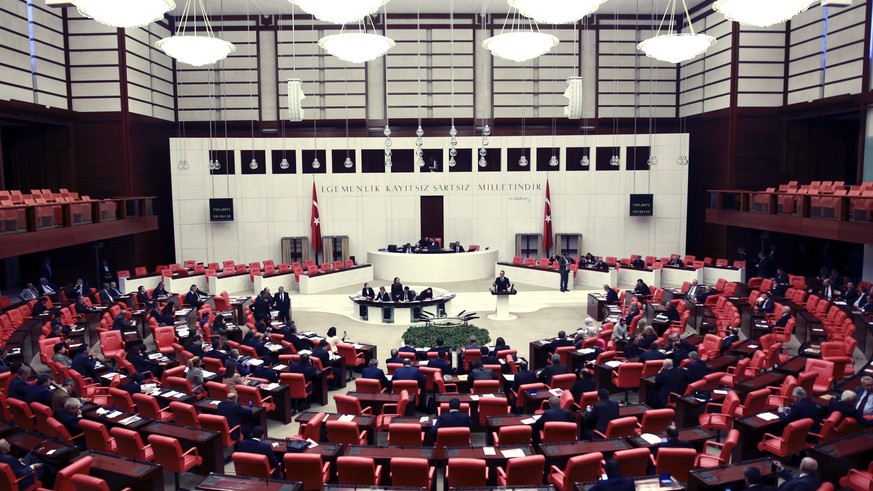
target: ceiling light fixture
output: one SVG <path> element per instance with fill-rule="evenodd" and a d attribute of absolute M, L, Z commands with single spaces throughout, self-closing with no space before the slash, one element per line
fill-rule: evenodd
<path fill-rule="evenodd" d="M 575 23 L 587 15 L 594 13 L 607 0 L 507 0 L 510 7 L 517 8 L 522 15 L 532 18 L 540 23 L 549 24 L 566 24 Z"/>
<path fill-rule="evenodd" d="M 364 21 L 359 22 L 357 32 L 353 31 L 346 32 L 344 25 L 340 33 L 326 36 L 318 40 L 318 45 L 334 56 L 344 61 L 358 64 L 371 61 L 383 55 L 396 45 L 395 41 L 385 36 L 368 32 L 366 24 L 368 20 L 374 31 L 376 30 L 371 18 L 367 17 Z"/>
<path fill-rule="evenodd" d="M 180 20 L 175 35 L 161 39 L 155 45 L 169 56 L 182 63 L 198 67 L 213 64 L 224 59 L 236 49 L 233 44 L 215 37 L 202 0 L 187 0 Z M 198 36 L 197 13 L 198 4 L 203 18 L 203 29 Z M 195 4 L 191 34 L 187 30 L 191 4 Z"/>
<path fill-rule="evenodd" d="M 689 33 L 682 33 L 674 30 L 674 20 L 677 0 L 671 0 L 666 9 L 655 36 L 639 43 L 637 47 L 650 57 L 662 61 L 675 64 L 690 60 L 701 54 L 705 53 L 707 49 L 716 43 L 716 39 L 709 35 L 695 33 L 685 0 L 681 0 L 686 20 L 688 21 Z M 668 28 L 665 34 L 662 34 L 662 27 L 667 20 L 669 14 Z"/>
<path fill-rule="evenodd" d="M 162 19 L 167 12 L 175 8 L 177 4 L 172 0 L 74 0 L 74 4 L 80 14 L 103 24 L 119 28 L 138 27 L 143 27 L 155 21 Z"/>
<path fill-rule="evenodd" d="M 521 63 L 538 57 L 546 53 L 559 44 L 559 39 L 552 35 L 540 32 L 536 22 L 528 18 L 522 18 L 517 8 L 511 7 L 507 15 L 500 33 L 484 40 L 482 46 L 491 51 L 493 55 L 510 61 Z"/>
<path fill-rule="evenodd" d="M 713 5 L 713 10 L 718 11 L 728 20 L 737 22 L 743 25 L 759 27 L 766 27 L 785 22 L 795 16 L 807 10 L 815 2 L 811 0 L 792 0 L 770 1 L 748 0 L 716 0 Z"/>
<path fill-rule="evenodd" d="M 302 86 L 302 80 L 298 78 L 287 80 L 287 85 L 289 117 L 289 121 L 301 122 L 304 117 L 304 111 L 302 107 L 302 101 L 306 96 L 303 91 Z"/>
<path fill-rule="evenodd" d="M 297 5 L 304 11 L 312 15 L 319 20 L 335 24 L 347 24 L 361 21 L 364 18 L 375 13 L 380 7 L 388 3 L 389 0 L 288 0 L 293 4 Z"/>

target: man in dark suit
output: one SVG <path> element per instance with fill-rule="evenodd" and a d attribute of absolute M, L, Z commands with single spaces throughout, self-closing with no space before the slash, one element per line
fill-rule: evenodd
<path fill-rule="evenodd" d="M 547 385 L 551 385 L 552 376 L 561 374 L 568 373 L 567 367 L 561 364 L 560 356 L 554 353 L 551 357 L 551 363 L 541 370 L 538 376 L 538 381 Z"/>
<path fill-rule="evenodd" d="M 52 416 L 65 427 L 72 437 L 78 435 L 80 436 L 74 440 L 78 448 L 85 450 L 84 436 L 80 427 L 79 422 L 82 416 L 80 407 L 82 401 L 71 397 L 65 401 L 63 407 L 58 409 L 53 412 Z"/>
<path fill-rule="evenodd" d="M 679 439 L 679 432 L 676 426 L 672 424 L 666 428 L 666 437 L 667 441 L 659 444 L 659 448 L 688 448 L 693 449 L 694 445 L 689 442 Z"/>
<path fill-rule="evenodd" d="M 225 401 L 221 401 L 217 407 L 217 414 L 226 417 L 229 429 L 239 425 L 240 430 L 235 430 L 231 433 L 232 439 L 239 439 L 240 431 L 241 429 L 244 438 L 250 438 L 252 429 L 255 420 L 251 409 L 244 407 L 238 403 L 238 394 L 235 392 L 229 392 Z"/>
<path fill-rule="evenodd" d="M 74 356 L 72 363 L 71 368 L 77 371 L 84 377 L 89 377 L 93 379 L 97 378 L 96 369 L 97 360 L 91 355 L 91 348 L 87 345 L 83 345 L 83 349 Z"/>
<path fill-rule="evenodd" d="M 553 354 L 557 352 L 557 348 L 562 347 L 575 345 L 573 339 L 567 338 L 565 331 L 562 330 L 557 333 L 557 337 L 550 342 L 545 345 L 544 348 L 546 351 Z"/>
<path fill-rule="evenodd" d="M 540 442 L 540 433 L 544 428 L 546 422 L 570 422 L 575 424 L 577 422 L 574 414 L 570 411 L 560 407 L 560 397 L 552 395 L 549 399 L 549 408 L 542 413 L 540 418 L 532 425 L 532 438 L 535 445 Z"/>
<path fill-rule="evenodd" d="M 369 361 L 369 365 L 362 370 L 362 378 L 379 380 L 380 384 L 383 389 L 389 387 L 389 382 L 383 370 L 378 367 L 378 361 L 374 358 Z"/>
<path fill-rule="evenodd" d="M 113 298 L 110 292 L 110 283 L 103 283 L 101 289 L 98 293 L 98 297 L 101 303 L 107 305 L 113 303 Z"/>
<path fill-rule="evenodd" d="M 856 408 L 855 409 L 855 404 L 857 401 L 857 396 L 855 392 L 851 390 L 844 390 L 839 398 L 833 397 L 829 400 L 827 410 L 827 416 L 830 416 L 834 412 L 839 412 L 842 418 L 850 417 L 858 421 L 863 421 Z"/>
<path fill-rule="evenodd" d="M 128 349 L 126 358 L 134 367 L 136 373 L 143 374 L 147 372 L 151 373 L 152 376 L 159 378 L 163 375 L 163 369 L 159 363 L 152 360 L 143 354 L 145 346 L 141 344 L 137 344 Z"/>
<path fill-rule="evenodd" d="M 762 252 L 758 253 L 757 276 L 764 278 L 768 278 L 771 277 L 771 259 L 766 255 Z"/>
<path fill-rule="evenodd" d="M 642 256 L 636 255 L 635 255 L 632 260 L 630 264 L 632 268 L 642 269 L 646 267 L 645 263 L 641 257 Z"/>
<path fill-rule="evenodd" d="M 444 352 L 448 355 L 446 357 L 447 359 L 449 354 L 451 350 L 447 347 L 444 346 L 444 340 L 441 338 L 437 338 L 436 341 L 435 346 L 431 347 L 428 351 L 428 353 L 435 352 Z"/>
<path fill-rule="evenodd" d="M 293 325 L 288 327 L 288 329 L 284 336 L 284 340 L 292 344 L 298 352 L 305 349 L 305 345 L 303 341 L 297 336 L 297 327 Z"/>
<path fill-rule="evenodd" d="M 57 290 L 49 281 L 49 280 L 44 277 L 40 278 L 38 287 L 37 288 L 40 296 L 49 296 L 57 294 Z"/>
<path fill-rule="evenodd" d="M 664 316 L 671 322 L 679 322 L 681 319 L 680 313 L 678 311 L 676 305 L 672 302 L 668 302 L 666 309 L 664 312 Z"/>
<path fill-rule="evenodd" d="M 604 284 L 603 287 L 605 293 L 606 303 L 609 304 L 613 304 L 619 302 L 619 297 L 615 290 L 608 285 Z"/>
<path fill-rule="evenodd" d="M 774 295 L 780 298 L 783 297 L 790 285 L 790 280 L 789 276 L 781 266 L 778 266 L 776 272 L 773 278 L 773 284 L 772 291 Z"/>
<path fill-rule="evenodd" d="M 251 428 L 251 437 L 238 443 L 235 452 L 241 452 L 262 455 L 266 456 L 268 460 L 270 469 L 274 469 L 272 477 L 276 478 L 280 476 L 281 468 L 280 470 L 279 461 L 271 445 L 262 441 L 264 437 L 264 428 L 256 425 Z"/>
<path fill-rule="evenodd" d="M 743 470 L 746 487 L 744 491 L 776 491 L 776 486 L 770 485 L 764 485 L 761 472 L 757 467 L 747 466 Z"/>
<path fill-rule="evenodd" d="M 74 391 L 75 387 L 75 380 L 71 379 L 65 379 L 60 387 L 53 391 L 50 407 L 53 411 L 62 408 L 67 399 L 74 397 L 78 398 Z"/>
<path fill-rule="evenodd" d="M 451 250 L 456 253 L 461 253 L 465 252 L 464 248 L 463 247 L 460 243 L 461 242 L 455 242 L 452 246 Z"/>
<path fill-rule="evenodd" d="M 862 299 L 857 302 L 858 308 L 862 311 L 866 313 L 873 313 L 873 294 L 868 294 Z"/>
<path fill-rule="evenodd" d="M 529 369 L 529 365 L 528 368 L 523 370 L 519 370 L 515 375 L 512 386 L 513 391 L 518 392 L 521 386 L 530 384 L 537 383 L 537 373 L 534 371 Z"/>
<path fill-rule="evenodd" d="M 635 285 L 634 290 L 634 294 L 645 297 L 651 295 L 651 292 L 649 288 L 642 279 L 638 279 Z"/>
<path fill-rule="evenodd" d="M 691 285 L 685 295 L 685 299 L 693 303 L 697 302 L 697 295 L 701 292 L 702 288 L 698 285 L 698 281 L 696 279 L 691 282 Z"/>
<path fill-rule="evenodd" d="M 447 358 L 447 351 L 438 351 L 438 357 L 429 359 L 427 366 L 431 368 L 436 368 L 440 369 L 443 375 L 453 375 L 453 370 Z"/>
<path fill-rule="evenodd" d="M 820 420 L 820 414 L 817 406 L 812 400 L 808 398 L 805 390 L 801 387 L 797 387 L 792 391 L 791 400 L 792 403 L 786 412 L 780 412 L 778 416 L 786 424 L 802 419 L 809 418 L 813 419 L 815 423 L 814 427 L 818 425 Z"/>
<path fill-rule="evenodd" d="M 274 365 L 270 358 L 265 358 L 263 364 L 256 366 L 252 369 L 250 374 L 252 377 L 266 380 L 272 383 L 279 383 L 278 373 L 271 367 Z"/>
<path fill-rule="evenodd" d="M 550 258 L 549 263 L 550 267 L 554 262 L 558 262 L 558 270 L 560 278 L 559 285 L 561 292 L 568 292 L 569 290 L 568 286 L 569 280 L 569 265 L 576 262 L 570 257 L 568 252 L 563 252 L 563 255 L 555 255 Z"/>
<path fill-rule="evenodd" d="M 667 262 L 666 266 L 676 267 L 680 268 L 684 268 L 685 264 L 683 262 L 679 257 L 675 256 L 674 256 Z"/>
<path fill-rule="evenodd" d="M 607 476 L 607 480 L 600 480 L 588 490 L 591 491 L 634 491 L 635 487 L 634 480 L 629 477 L 621 477 L 620 466 L 618 462 L 614 459 L 608 459 L 605 465 L 605 472 Z"/>
<path fill-rule="evenodd" d="M 328 343 L 324 338 L 318 342 L 318 344 L 312 351 L 312 357 L 320 359 L 323 368 L 330 368 L 334 375 L 330 388 L 335 388 L 339 385 L 341 377 L 341 369 L 339 366 L 335 366 L 331 358 L 330 353 L 328 350 Z"/>
<path fill-rule="evenodd" d="M 440 415 L 434 423 L 431 432 L 435 442 L 439 428 L 462 427 L 473 428 L 473 422 L 469 415 L 462 413 L 459 410 L 461 404 L 459 398 L 452 398 L 449 402 L 449 411 Z"/>
<path fill-rule="evenodd" d="M 399 348 L 397 352 L 410 353 L 416 355 L 417 355 L 417 351 L 416 351 L 415 347 L 412 346 L 412 341 L 409 339 L 404 339 L 404 345 Z"/>
<path fill-rule="evenodd" d="M 789 306 L 783 306 L 781 311 L 781 315 L 779 319 L 774 323 L 773 327 L 779 327 L 784 328 L 787 324 L 791 317 L 791 310 Z"/>
<path fill-rule="evenodd" d="M 856 388 L 856 399 L 855 408 L 862 416 L 873 416 L 873 377 L 867 375 L 861 376 L 861 387 Z"/>
<path fill-rule="evenodd" d="M 500 363 L 499 359 L 495 356 L 491 355 L 491 352 L 489 348 L 483 345 L 480 349 L 482 356 L 480 360 L 483 366 L 486 365 L 497 365 Z"/>
<path fill-rule="evenodd" d="M 471 363 L 471 370 L 469 374 L 469 380 L 473 381 L 480 380 L 495 380 L 496 378 L 494 372 L 490 369 L 483 368 L 483 364 L 480 360 L 476 360 Z"/>
<path fill-rule="evenodd" d="M 784 480 L 783 484 L 779 486 L 778 491 L 816 491 L 820 484 L 820 480 L 816 474 L 818 466 L 817 462 L 811 457 L 806 457 L 801 460 L 799 468 L 800 472 L 799 476 L 793 477 L 789 471 L 776 459 L 773 463 L 775 468 Z"/>
<path fill-rule="evenodd" d="M 11 449 L 10 443 L 5 439 L 0 439 L 0 462 L 10 467 L 16 478 L 23 478 L 18 483 L 17 489 L 29 489 L 35 483 L 36 471 L 40 469 L 43 464 L 37 463 L 27 465 L 9 453 Z"/>
<path fill-rule="evenodd" d="M 609 422 L 620 417 L 619 408 L 619 403 L 609 400 L 609 390 L 602 388 L 598 390 L 599 402 L 584 414 L 585 434 L 585 439 L 591 439 L 595 430 L 604 434 Z"/>
<path fill-rule="evenodd" d="M 259 358 L 275 363 L 275 358 L 271 350 L 267 348 L 264 342 L 265 336 L 259 332 L 255 332 L 252 337 L 247 340 L 244 344 L 254 349 Z M 315 356 L 315 349 L 313 353 Z M 328 364 L 329 366 L 329 359 Z"/>
<path fill-rule="evenodd" d="M 288 324 L 291 319 L 291 300 L 289 294 L 285 291 L 283 286 L 279 286 L 277 293 L 274 295 L 273 302 L 274 306 L 278 311 L 277 319 L 281 322 Z"/>
<path fill-rule="evenodd" d="M 501 270 L 498 277 L 497 277 L 492 285 L 493 290 L 498 293 L 505 292 L 510 290 L 510 281 L 505 275 L 505 271 Z"/>
<path fill-rule="evenodd" d="M 848 306 L 852 306 L 859 299 L 860 293 L 853 282 L 849 281 L 841 292 L 842 299 Z"/>
<path fill-rule="evenodd" d="M 392 378 L 392 382 L 399 380 L 417 380 L 420 389 L 424 389 L 426 381 L 425 377 L 416 366 L 412 366 L 412 360 L 408 359 L 403 359 L 403 367 L 401 367 L 396 369 Z"/>
<path fill-rule="evenodd" d="M 250 307 L 251 310 L 256 321 L 263 321 L 270 318 L 270 304 L 272 300 L 263 290 L 254 300 Z"/>
<path fill-rule="evenodd" d="M 666 356 L 660 350 L 657 344 L 653 343 L 649 345 L 649 349 L 643 352 L 639 357 L 638 361 L 642 363 L 649 361 L 664 360 Z"/>
<path fill-rule="evenodd" d="M 191 306 L 199 309 L 204 303 L 204 298 L 208 296 L 208 295 L 200 291 L 199 290 L 196 285 L 191 285 L 189 292 L 186 293 L 184 303 Z"/>
<path fill-rule="evenodd" d="M 758 300 L 758 304 L 755 308 L 756 312 L 760 314 L 766 314 L 774 312 L 775 305 L 772 299 L 768 293 L 762 293 Z"/>
<path fill-rule="evenodd" d="M 686 367 L 686 376 L 689 383 L 701 380 L 710 372 L 708 365 L 703 361 L 701 360 L 697 351 L 690 351 L 688 357 L 691 361 Z"/>
<path fill-rule="evenodd" d="M 52 402 L 52 392 L 49 388 L 53 379 L 52 375 L 44 374 L 39 376 L 37 382 L 28 386 L 25 395 L 25 400 L 29 405 L 33 402 L 37 402 L 50 407 Z"/>
<path fill-rule="evenodd" d="M 391 363 L 396 363 L 401 364 L 404 362 L 404 358 L 399 357 L 399 351 L 397 348 L 393 348 L 390 352 L 391 356 L 387 359 L 386 360 L 386 364 Z"/>
<path fill-rule="evenodd" d="M 25 365 L 21 365 L 18 370 L 16 375 L 10 382 L 7 393 L 7 397 L 17 399 L 21 401 L 26 401 L 26 397 L 28 386 L 27 381 L 32 372 L 31 368 Z"/>
<path fill-rule="evenodd" d="M 729 330 L 729 335 L 724 338 L 723 339 L 720 347 L 721 353 L 725 353 L 729 349 L 731 345 L 739 340 L 738 332 L 736 328 L 731 327 Z"/>
<path fill-rule="evenodd" d="M 202 358 L 205 356 L 205 352 L 203 349 L 203 339 L 198 335 L 194 335 L 191 339 L 189 343 L 185 345 L 185 349 L 194 355 Z"/>
<path fill-rule="evenodd" d="M 658 390 L 658 407 L 666 407 L 670 392 L 683 394 L 688 384 L 684 368 L 674 367 L 672 360 L 665 359 L 661 371 L 655 376 L 655 384 Z"/>
<path fill-rule="evenodd" d="M 299 373 L 303 374 L 306 382 L 311 382 L 318 374 L 317 370 L 311 365 L 309 354 L 300 354 L 299 361 L 292 362 L 288 369 L 292 373 Z"/>
<path fill-rule="evenodd" d="M 626 325 L 630 326 L 633 318 L 640 314 L 640 310 L 639 303 L 634 299 L 631 303 L 628 313 L 626 315 L 623 319 Z"/>
<path fill-rule="evenodd" d="M 96 312 L 96 308 L 90 307 L 84 302 L 84 296 L 78 296 L 74 305 L 74 309 L 77 314 L 86 314 Z"/>

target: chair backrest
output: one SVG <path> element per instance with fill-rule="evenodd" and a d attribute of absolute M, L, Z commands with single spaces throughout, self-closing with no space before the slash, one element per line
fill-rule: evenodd
<path fill-rule="evenodd" d="M 85 419 L 79 420 L 79 425 L 85 437 L 85 445 L 88 450 L 92 450 L 110 453 L 114 453 L 113 451 L 109 434 L 106 428 L 103 424 Z"/>
<path fill-rule="evenodd" d="M 17 480 L 18 479 L 12 470 L 11 467 L 4 463 L 0 463 L 0 489 L 15 491 L 19 491 L 19 486 Z M 34 483 L 38 486 L 42 483 Z"/>
<path fill-rule="evenodd" d="M 532 427 L 528 425 L 518 425 L 514 426 L 508 426 L 500 427 L 498 431 L 499 445 L 530 445 L 532 440 Z"/>
<path fill-rule="evenodd" d="M 391 470 L 391 480 L 393 486 L 410 487 L 416 487 L 429 489 L 430 485 L 429 474 L 429 463 L 427 459 L 419 458 L 400 458 L 392 458 L 390 462 Z"/>
<path fill-rule="evenodd" d="M 179 440 L 165 436 L 152 434 L 148 436 L 149 444 L 153 446 L 155 461 L 167 470 L 171 472 L 184 472 L 181 461 L 183 452 Z"/>
<path fill-rule="evenodd" d="M 460 446 L 471 446 L 470 440 L 471 430 L 467 427 L 450 427 L 448 428 L 441 428 L 437 430 L 436 442 L 437 452 L 437 458 L 444 458 L 445 447 Z"/>
<path fill-rule="evenodd" d="M 115 438 L 119 455 L 129 458 L 143 461 L 147 460 L 146 446 L 143 442 L 139 433 L 135 431 L 119 427 L 114 427 L 110 429 L 110 434 Z"/>
<path fill-rule="evenodd" d="M 204 383 L 209 397 L 216 400 L 226 400 L 227 396 L 230 392 L 230 388 L 225 384 L 217 382 L 212 381 L 208 381 Z"/>
<path fill-rule="evenodd" d="M 490 394 L 499 393 L 501 388 L 501 382 L 498 380 L 474 380 L 473 385 L 471 389 L 471 393 L 478 394 Z"/>
<path fill-rule="evenodd" d="M 767 410 L 767 400 L 770 393 L 769 389 L 765 388 L 754 391 L 748 393 L 744 402 L 743 411 L 744 416 L 748 416 L 761 413 Z"/>
<path fill-rule="evenodd" d="M 575 441 L 578 439 L 578 426 L 576 423 L 551 421 L 544 424 L 542 443 L 546 444 L 562 442 Z"/>
<path fill-rule="evenodd" d="M 93 457 L 86 456 L 78 459 L 58 471 L 55 477 L 55 482 L 54 491 L 73 491 L 76 489 L 72 481 L 72 477 L 79 474 L 89 475 L 93 461 Z"/>
<path fill-rule="evenodd" d="M 228 424 L 227 418 L 223 416 L 210 414 L 198 414 L 197 420 L 201 428 L 219 432 L 222 438 L 224 448 L 231 447 L 237 443 L 231 436 L 231 430 Z"/>
<path fill-rule="evenodd" d="M 337 458 L 337 475 L 339 484 L 353 485 L 372 486 L 377 484 L 376 471 L 376 467 L 373 458 L 345 456 Z"/>
<path fill-rule="evenodd" d="M 651 453 L 648 448 L 632 448 L 615 452 L 614 459 L 618 462 L 622 477 L 639 477 L 647 475 L 647 467 L 650 461 Z"/>
<path fill-rule="evenodd" d="M 344 444 L 349 445 L 361 443 L 360 433 L 361 433 L 357 423 L 353 421 L 328 421 L 326 425 L 327 429 L 328 441 L 332 443 Z"/>
<path fill-rule="evenodd" d="M 336 411 L 340 414 L 351 414 L 356 415 L 361 414 L 362 408 L 359 400 L 355 397 L 342 394 L 336 394 L 333 396 L 336 406 Z"/>
<path fill-rule="evenodd" d="M 424 434 L 421 430 L 421 426 L 417 424 L 409 424 L 393 423 L 389 425 L 388 441 L 390 446 L 422 446 Z"/>
<path fill-rule="evenodd" d="M 734 448 L 738 445 L 739 441 L 739 431 L 736 429 L 731 429 L 728 433 L 719 456 L 720 459 L 725 463 L 729 462 Z"/>
<path fill-rule="evenodd" d="M 197 413 L 194 407 L 195 406 L 177 401 L 171 401 L 169 406 L 176 424 L 198 428 L 199 428 L 199 423 L 197 419 Z"/>
<path fill-rule="evenodd" d="M 71 477 L 70 482 L 72 483 L 74 491 L 111 491 L 107 482 L 100 478 L 83 474 L 76 474 Z"/>
<path fill-rule="evenodd" d="M 697 453 L 695 449 L 679 448 L 659 448 L 656 460 L 656 473 L 669 473 L 677 480 L 684 483 L 688 481 L 688 472 L 693 466 Z"/>
<path fill-rule="evenodd" d="M 330 469 L 330 463 L 325 464 L 320 454 L 296 453 L 285 453 L 283 459 L 286 470 L 286 477 L 290 480 L 301 482 L 303 490 L 310 491 L 321 490 L 325 481 L 330 476 L 325 476 L 325 471 Z"/>
<path fill-rule="evenodd" d="M 543 476 L 546 459 L 544 455 L 532 455 L 524 457 L 511 459 L 507 462 L 506 471 L 507 477 L 506 482 L 506 486 L 513 486 L 538 485 L 543 482 Z"/>
<path fill-rule="evenodd" d="M 603 455 L 599 451 L 587 454 L 575 456 L 569 459 L 564 471 L 564 483 L 563 490 L 568 491 L 573 490 L 576 482 L 589 482 L 598 480 L 603 472 Z"/>
<path fill-rule="evenodd" d="M 643 415 L 640 432 L 645 433 L 658 433 L 666 430 L 668 426 L 672 423 L 676 412 L 672 409 L 667 408 L 665 409 L 655 409 L 646 411 Z"/>
<path fill-rule="evenodd" d="M 607 438 L 614 438 L 619 437 L 632 436 L 636 427 L 637 419 L 633 416 L 630 416 L 611 420 L 608 424 L 605 434 Z"/>
<path fill-rule="evenodd" d="M 267 479 L 271 477 L 272 471 L 270 467 L 269 461 L 266 455 L 241 452 L 233 452 L 232 459 L 234 464 L 235 474 L 237 475 Z"/>
<path fill-rule="evenodd" d="M 448 460 L 447 468 L 448 484 L 448 488 L 457 487 L 482 487 L 486 485 L 487 477 L 487 465 L 484 460 L 463 458 L 453 458 Z"/>
<path fill-rule="evenodd" d="M 554 375 L 551 380 L 549 386 L 553 389 L 561 389 L 568 390 L 572 388 L 575 384 L 577 378 L 575 373 L 566 373 L 562 374 Z"/>
<path fill-rule="evenodd" d="M 788 424 L 783 432 L 782 437 L 784 448 L 784 453 L 787 455 L 797 453 L 806 448 L 806 441 L 810 429 L 814 424 L 814 420 L 810 418 L 805 418 Z"/>
<path fill-rule="evenodd" d="M 23 429 L 31 431 L 36 431 L 37 429 L 35 418 L 30 406 L 26 402 L 13 398 L 6 399 L 7 400 L 15 425 Z"/>

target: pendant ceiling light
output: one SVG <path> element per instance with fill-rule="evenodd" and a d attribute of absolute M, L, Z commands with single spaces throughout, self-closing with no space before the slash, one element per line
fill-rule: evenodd
<path fill-rule="evenodd" d="M 671 0 L 666 9 L 655 36 L 639 43 L 637 47 L 649 57 L 669 63 L 679 63 L 690 60 L 703 53 L 711 46 L 716 43 L 716 39 L 708 35 L 695 33 L 688 12 L 685 0 L 681 0 L 686 20 L 688 21 L 689 33 L 682 33 L 674 30 L 674 19 L 677 0 Z M 666 33 L 662 34 L 662 28 L 666 20 L 668 27 Z"/>
<path fill-rule="evenodd" d="M 323 37 L 318 41 L 319 45 L 332 55 L 344 61 L 358 64 L 371 61 L 383 55 L 396 44 L 392 39 L 379 34 L 367 32 L 367 20 L 375 30 L 371 17 L 359 22 L 357 31 L 345 31 L 345 25 L 340 33 Z"/>
<path fill-rule="evenodd" d="M 213 64 L 224 59 L 236 49 L 233 44 L 215 37 L 202 0 L 187 0 L 180 20 L 175 35 L 160 40 L 155 45 L 169 56 L 182 63 L 198 67 Z M 202 29 L 198 35 L 197 16 L 198 5 L 202 16 Z M 192 30 L 188 33 L 188 26 L 191 4 L 194 4 L 194 12 L 191 18 Z"/>
<path fill-rule="evenodd" d="M 713 9 L 721 13 L 729 20 L 738 22 L 744 25 L 760 27 L 766 27 L 785 22 L 798 14 L 807 10 L 814 0 L 792 0 L 770 1 L 748 0 L 716 0 L 713 5 Z"/>
<path fill-rule="evenodd" d="M 389 0 L 289 0 L 291 3 L 296 5 L 319 20 L 335 24 L 347 24 L 357 22 L 374 13 L 382 6 L 388 3 Z"/>
<path fill-rule="evenodd" d="M 540 32 L 536 22 L 521 16 L 517 8 L 510 8 L 500 32 L 501 33 L 485 39 L 482 43 L 483 47 L 491 51 L 493 55 L 508 60 L 521 63 L 538 57 L 546 53 L 559 44 L 559 39 L 552 35 Z"/>
<path fill-rule="evenodd" d="M 594 13 L 607 0 L 507 0 L 510 7 L 517 8 L 522 15 L 529 17 L 540 23 L 549 24 L 564 24 L 575 23 L 587 15 Z"/>
<path fill-rule="evenodd" d="M 106 25 L 123 28 L 134 27 L 142 27 L 162 18 L 169 11 L 175 8 L 176 4 L 171 0 L 75 0 L 74 4 L 81 15 L 92 18 L 96 21 Z"/>
<path fill-rule="evenodd" d="M 303 120 L 304 116 L 304 111 L 302 107 L 302 100 L 306 97 L 303 91 L 301 79 L 296 78 L 287 80 L 289 120 L 299 122 Z"/>

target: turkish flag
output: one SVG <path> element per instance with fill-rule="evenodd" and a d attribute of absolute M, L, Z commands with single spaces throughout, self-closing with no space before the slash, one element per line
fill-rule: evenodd
<path fill-rule="evenodd" d="M 312 193 L 311 226 L 311 238 L 313 249 L 316 254 L 321 251 L 322 245 L 321 229 L 320 227 L 319 210 L 315 182 L 313 181 Z"/>
<path fill-rule="evenodd" d="M 545 253 L 548 254 L 548 252 L 552 246 L 552 222 L 549 185 L 548 178 L 547 180 L 545 198 L 544 214 L 543 233 L 543 245 Z"/>

